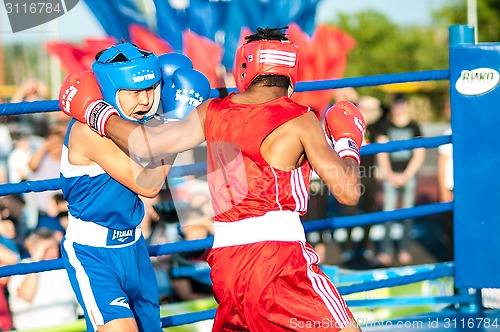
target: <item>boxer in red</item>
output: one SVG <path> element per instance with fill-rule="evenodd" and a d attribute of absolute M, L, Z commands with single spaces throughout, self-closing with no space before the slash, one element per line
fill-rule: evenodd
<path fill-rule="evenodd" d="M 212 331 L 360 331 L 350 311 L 332 283 L 320 269 L 318 256 L 306 241 L 300 217 L 307 209 L 309 182 L 313 170 L 322 178 L 330 191 L 341 204 L 355 205 L 360 197 L 359 152 L 365 129 L 363 117 L 357 108 L 349 102 L 340 102 L 328 109 L 325 116 L 325 130 L 334 147 L 329 144 L 316 113 L 290 99 L 296 82 L 298 48 L 286 38 L 281 29 L 259 29 L 257 33 L 246 38 L 247 42 L 237 50 L 234 74 L 239 93 L 205 101 L 182 120 L 164 124 L 154 128 L 125 121 L 118 116 L 102 114 L 70 113 L 76 118 L 91 125 L 96 121 L 102 124 L 101 134 L 109 137 L 124 150 L 142 158 L 187 150 L 206 140 L 208 149 L 208 181 L 214 212 L 214 243 L 208 258 L 211 269 L 214 295 L 219 304 Z"/>

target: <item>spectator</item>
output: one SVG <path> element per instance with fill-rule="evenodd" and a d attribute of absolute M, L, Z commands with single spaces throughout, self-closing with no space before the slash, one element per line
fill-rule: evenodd
<path fill-rule="evenodd" d="M 37 79 L 33 78 L 30 78 L 21 83 L 19 87 L 13 95 L 10 102 L 15 103 L 26 101 L 28 102 L 47 99 L 49 96 L 49 88 L 44 83 Z"/>
<path fill-rule="evenodd" d="M 12 139 L 9 127 L 8 128 L 7 122 L 8 118 L 5 116 L 0 116 L 0 184 L 4 184 L 8 182 L 7 163 L 7 158 L 13 147 Z"/>
<path fill-rule="evenodd" d="M 3 203 L 0 206 L 0 266 L 16 264 L 19 259 L 19 252 L 15 243 L 13 240 L 16 236 L 15 225 L 10 219 L 4 219 L 4 216 L 8 216 L 10 213 Z M 12 318 L 5 290 L 9 278 L 0 278 L 0 331 L 7 331 L 13 328 Z"/>
<path fill-rule="evenodd" d="M 27 180 L 31 174 L 31 170 L 28 165 L 29 162 L 33 153 L 32 149 L 31 144 L 30 136 L 25 133 L 19 133 L 18 137 L 14 141 L 14 148 L 9 155 L 7 161 L 8 172 L 9 178 L 9 183 L 18 183 Z"/>
<path fill-rule="evenodd" d="M 399 197 L 401 200 L 401 208 L 413 207 L 415 203 L 417 180 L 417 173 L 425 161 L 425 148 L 419 148 L 412 150 L 406 150 L 389 153 L 383 153 L 377 154 L 377 160 L 381 170 L 384 181 L 383 186 L 383 211 L 395 210 L 398 206 Z M 380 135 L 376 142 L 382 143 L 399 140 L 405 140 L 421 136 L 421 131 L 419 126 L 411 117 L 408 97 L 403 94 L 396 94 L 393 98 L 387 118 L 380 125 Z M 392 265 L 392 255 L 396 253 L 399 264 L 408 265 L 413 259 L 409 251 L 410 233 L 413 224 L 409 218 L 402 222 L 389 222 L 384 225 L 385 230 L 383 239 L 376 261 L 385 266 Z"/>
<path fill-rule="evenodd" d="M 30 102 L 48 99 L 50 91 L 47 85 L 35 78 L 29 78 L 20 84 L 10 101 L 11 103 L 26 102 Z M 36 135 L 45 136 L 48 128 L 48 119 L 50 115 L 46 113 L 32 113 L 14 116 L 16 122 L 32 127 Z"/>
<path fill-rule="evenodd" d="M 53 270 L 25 275 L 16 275 L 11 277 L 8 283 L 9 295 L 9 302 L 12 313 L 15 329 L 20 330 L 44 328 L 66 324 L 74 322 L 78 319 L 77 310 L 77 302 L 72 291 L 66 270 Z M 32 258 L 25 259 L 21 262 L 37 262 L 43 260 L 55 259 L 60 257 L 60 242 L 55 236 L 53 231 L 47 228 L 38 228 L 31 233 L 26 240 L 26 247 Z"/>
<path fill-rule="evenodd" d="M 39 217 L 38 223 L 36 228 L 46 228 L 51 229 L 54 233 L 54 235 L 60 242 L 65 234 L 68 222 L 68 208 L 67 203 L 62 194 L 58 193 L 51 197 L 47 211 L 47 214 Z"/>
<path fill-rule="evenodd" d="M 0 198 L 0 202 L 1 220 L 9 220 L 12 226 L 7 227 L 10 229 L 9 233 L 14 236 L 9 238 L 13 240 L 18 250 L 24 246 L 23 243 L 25 236 L 26 230 L 24 212 L 25 202 L 23 198 L 19 195 L 9 195 Z"/>
<path fill-rule="evenodd" d="M 39 148 L 35 150 L 30 159 L 28 165 L 31 173 L 28 180 L 33 181 L 51 179 L 59 177 L 61 153 L 65 135 L 64 130 L 67 128 L 54 125 Z M 34 211 L 31 212 L 37 217 L 48 214 L 49 203 L 53 196 L 58 193 L 60 194 L 62 190 L 49 190 L 49 191 L 29 193 L 25 195 L 30 206 Z M 36 225 L 30 225 L 32 229 Z"/>
<path fill-rule="evenodd" d="M 440 202 L 449 202 L 453 201 L 453 190 L 454 186 L 453 169 L 453 147 L 452 143 L 442 145 L 438 147 L 438 167 L 437 171 L 438 183 L 438 198 Z M 447 238 L 448 260 L 454 260 L 453 222 L 453 212 L 451 211 L 444 214 L 444 228 Z M 450 106 L 448 100 L 445 105 L 445 116 L 449 121 L 450 113 Z M 451 135 L 452 133 L 451 128 L 448 128 L 442 135 Z"/>

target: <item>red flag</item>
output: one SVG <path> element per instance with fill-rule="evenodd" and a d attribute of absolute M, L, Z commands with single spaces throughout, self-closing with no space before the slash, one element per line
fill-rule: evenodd
<path fill-rule="evenodd" d="M 100 51 L 107 48 L 116 43 L 115 39 L 111 37 L 105 37 L 100 39 L 90 39 L 84 40 L 82 47 L 66 42 L 48 42 L 44 45 L 47 51 L 51 56 L 59 57 L 63 70 L 67 73 L 79 73 L 85 70 L 90 70 L 96 54 Z"/>
<path fill-rule="evenodd" d="M 246 43 L 245 37 L 253 34 L 252 30 L 247 27 L 242 27 L 240 31 L 240 34 L 237 47 L 238 48 L 245 43 Z"/>
<path fill-rule="evenodd" d="M 288 38 L 299 47 L 298 58 L 298 72 L 297 81 L 309 81 L 314 79 L 315 70 L 311 70 L 313 69 L 315 59 L 311 39 L 298 25 L 294 23 L 290 23 L 287 32 Z"/>
<path fill-rule="evenodd" d="M 133 43 L 138 47 L 145 50 L 152 52 L 157 56 L 163 54 L 168 53 L 173 51 L 173 49 L 169 43 L 148 29 L 143 26 L 136 24 L 131 24 L 129 27 L 129 31 L 132 44 Z"/>
<path fill-rule="evenodd" d="M 183 53 L 189 57 L 192 60 L 194 69 L 198 70 L 206 76 L 210 82 L 211 87 L 215 88 L 224 87 L 225 85 L 223 75 L 224 72 L 221 64 L 223 52 L 222 47 L 206 37 L 201 36 L 189 30 L 185 30 L 183 33 Z"/>
<path fill-rule="evenodd" d="M 45 44 L 46 51 L 52 56 L 59 58 L 61 65 L 63 69 L 66 73 L 79 73 L 87 69 L 85 65 L 82 62 L 82 58 L 86 57 L 86 52 L 80 48 L 76 47 L 70 43 L 60 42 L 49 42 Z"/>
<path fill-rule="evenodd" d="M 343 76 L 347 67 L 348 53 L 356 46 L 356 41 L 349 35 L 336 27 L 325 25 L 318 25 L 315 30 L 313 36 L 313 45 L 316 50 L 322 50 L 317 54 L 316 63 L 316 71 L 318 75 L 315 79 L 326 79 L 339 78 Z"/>
<path fill-rule="evenodd" d="M 351 36 L 337 28 L 325 25 L 318 25 L 315 30 L 311 39 L 302 31 L 298 25 L 291 23 L 288 30 L 289 38 L 299 46 L 299 64 L 298 81 L 322 80 L 340 78 L 344 75 L 347 64 L 347 57 L 349 52 L 356 45 L 355 41 Z M 324 90 L 322 91 L 316 91 L 296 93 L 292 96 L 293 100 L 301 104 L 309 106 L 317 111 L 321 113 L 329 106 L 335 93 L 331 90 Z"/>
<path fill-rule="evenodd" d="M 117 43 L 116 39 L 114 37 L 108 36 L 104 36 L 106 37 L 98 38 L 92 38 L 84 39 L 83 42 L 83 49 L 85 49 L 87 53 L 93 54 L 91 53 L 96 54 L 100 51 L 104 50 Z"/>

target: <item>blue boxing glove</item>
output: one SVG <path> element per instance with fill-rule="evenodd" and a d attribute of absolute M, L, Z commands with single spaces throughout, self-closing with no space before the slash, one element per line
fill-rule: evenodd
<path fill-rule="evenodd" d="M 184 118 L 196 107 L 209 97 L 210 91 L 210 83 L 206 76 L 202 73 L 193 69 L 180 68 L 175 70 L 171 76 L 171 85 L 163 85 L 162 94 L 163 116 L 168 121 L 176 121 Z"/>
<path fill-rule="evenodd" d="M 173 53 L 168 53 L 158 56 L 162 72 L 162 80 L 163 86 L 171 84 L 171 79 L 172 75 L 177 69 L 182 68 L 192 69 L 193 67 L 192 61 L 186 56 L 180 53 L 171 52 Z"/>

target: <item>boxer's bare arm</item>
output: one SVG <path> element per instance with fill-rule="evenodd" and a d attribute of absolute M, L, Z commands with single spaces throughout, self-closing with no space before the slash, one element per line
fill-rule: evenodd
<path fill-rule="evenodd" d="M 141 125 L 123 119 L 118 116 L 112 116 L 108 121 L 106 127 L 106 133 L 120 148 L 132 156 L 136 156 L 142 158 L 149 158 L 162 155 L 176 153 L 194 148 L 205 140 L 204 126 L 206 110 L 210 101 L 211 100 L 207 100 L 190 113 L 184 120 L 161 124 L 156 126 L 147 124 Z"/>
<path fill-rule="evenodd" d="M 131 159 L 109 139 L 100 136 L 94 132 L 85 124 L 75 122 L 71 131 L 69 145 L 69 159 L 71 164 L 78 165 L 90 165 L 97 164 L 107 173 L 113 178 L 131 190 L 140 195 L 148 197 L 155 197 L 162 187 L 174 160 L 175 155 L 161 160 L 155 160 L 154 166 L 144 168 L 144 167 Z"/>
<path fill-rule="evenodd" d="M 310 164 L 315 171 L 325 183 L 333 195 L 341 204 L 350 205 L 355 205 L 359 201 L 360 193 L 360 187 L 359 169 L 356 160 L 352 158 L 346 158 L 342 159 L 332 148 L 325 136 L 321 125 L 316 116 L 313 112 L 309 112 L 291 121 L 289 131 L 293 135 L 299 140 Z"/>

